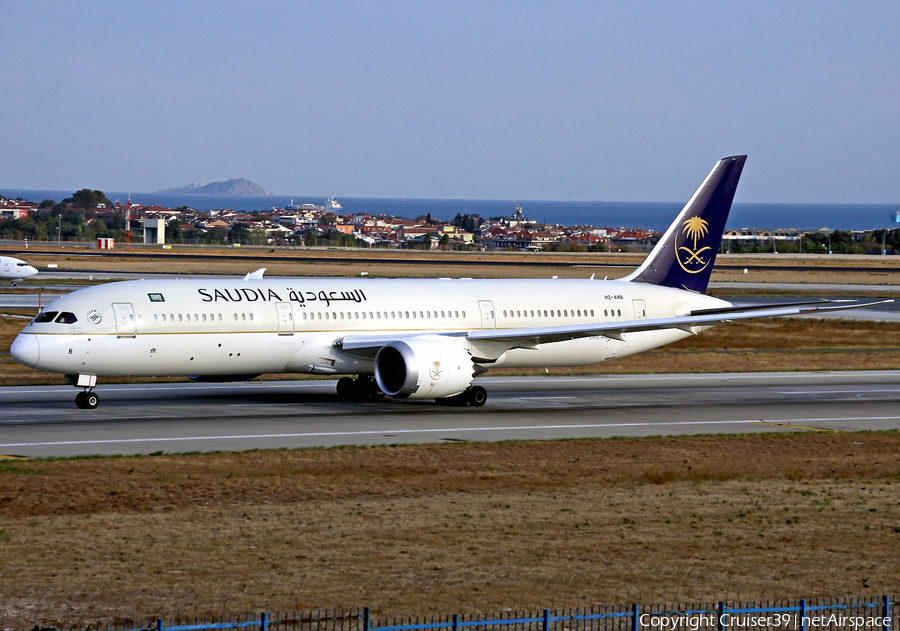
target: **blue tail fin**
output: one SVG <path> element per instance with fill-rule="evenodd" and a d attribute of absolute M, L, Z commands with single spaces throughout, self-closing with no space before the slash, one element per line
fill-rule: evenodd
<path fill-rule="evenodd" d="M 721 160 L 717 163 L 639 268 L 624 280 L 665 286 L 705 293 L 741 173 L 747 156 L 733 156 Z"/>

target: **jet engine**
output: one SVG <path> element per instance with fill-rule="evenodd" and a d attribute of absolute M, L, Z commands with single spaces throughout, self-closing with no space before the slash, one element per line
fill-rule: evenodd
<path fill-rule="evenodd" d="M 462 347 L 441 340 L 412 339 L 408 341 L 397 341 L 387 344 L 378 351 L 374 364 L 375 378 L 379 388 L 386 394 L 393 397 L 417 399 L 449 397 L 468 389 L 474 376 L 474 366 L 470 353 Z"/>

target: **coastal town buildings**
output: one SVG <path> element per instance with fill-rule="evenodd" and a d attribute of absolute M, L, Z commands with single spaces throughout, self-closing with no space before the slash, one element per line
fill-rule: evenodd
<path fill-rule="evenodd" d="M 201 211 L 188 207 L 171 208 L 127 202 L 87 209 L 0 197 L 0 238 L 64 241 L 92 241 L 97 238 L 112 238 L 125 242 L 126 213 L 129 218 L 131 243 L 141 243 L 145 234 L 153 236 L 147 240 L 160 244 L 203 243 L 267 246 L 288 246 L 309 245 L 350 247 L 506 251 L 649 251 L 661 235 L 657 232 L 631 227 L 565 226 L 541 223 L 528 219 L 520 206 L 507 216 L 483 218 L 476 215 L 459 215 L 451 222 L 439 221 L 427 216 L 412 219 L 386 215 L 376 216 L 305 204 L 256 212 L 221 209 Z M 722 247 L 723 252 L 848 252 L 855 251 L 900 252 L 900 230 L 843 232 L 824 228 L 813 230 L 746 228 L 725 232 Z M 45 217 L 43 230 L 28 233 L 29 218 Z M 52 226 L 48 218 L 53 213 Z"/>

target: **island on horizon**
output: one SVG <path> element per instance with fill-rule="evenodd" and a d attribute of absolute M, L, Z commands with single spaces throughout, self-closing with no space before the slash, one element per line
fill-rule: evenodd
<path fill-rule="evenodd" d="M 208 184 L 200 183 L 195 183 L 185 186 L 160 190 L 156 193 L 175 194 L 233 196 L 273 196 L 273 194 L 255 183 L 246 179 L 240 178 L 214 182 Z"/>

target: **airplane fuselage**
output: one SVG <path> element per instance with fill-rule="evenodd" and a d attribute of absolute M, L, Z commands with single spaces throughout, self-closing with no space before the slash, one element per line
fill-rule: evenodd
<path fill-rule="evenodd" d="M 521 329 L 662 318 L 730 304 L 714 297 L 653 285 L 601 280 L 337 279 L 300 278 L 249 280 L 149 280 L 118 282 L 80 290 L 50 303 L 16 340 L 12 352 L 22 362 L 51 372 L 103 376 L 236 376 L 286 372 L 328 374 L 372 374 L 374 358 L 341 349 L 343 337 L 382 336 L 400 339 L 433 335 L 464 348 L 481 367 L 530 367 L 586 365 L 629 355 L 676 341 L 692 334 L 678 328 L 630 333 L 624 340 L 601 335 L 524 348 L 510 348 L 466 338 L 467 331 Z"/>

